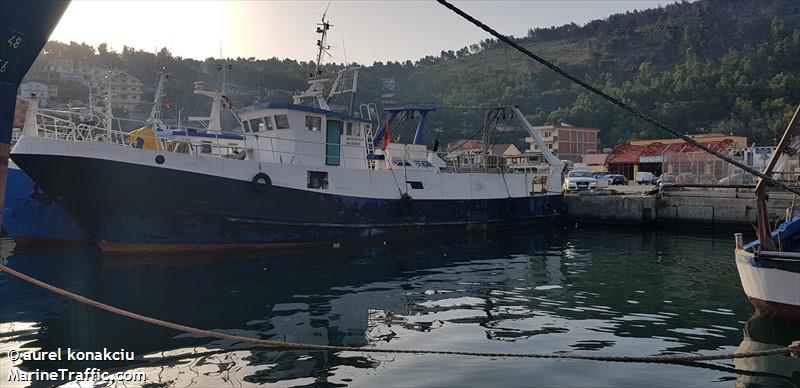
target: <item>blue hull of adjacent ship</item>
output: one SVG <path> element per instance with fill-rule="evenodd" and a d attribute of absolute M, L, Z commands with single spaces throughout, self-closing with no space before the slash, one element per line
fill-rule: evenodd
<path fill-rule="evenodd" d="M 53 243 L 83 241 L 91 239 L 57 204 L 53 203 L 51 198 L 36 188 L 34 182 L 22 171 L 12 164 L 9 169 L 7 181 L 7 187 L 3 213 L 3 229 L 19 243 Z"/>

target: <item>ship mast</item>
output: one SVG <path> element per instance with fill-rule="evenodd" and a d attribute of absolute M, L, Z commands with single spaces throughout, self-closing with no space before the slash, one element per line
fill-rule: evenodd
<path fill-rule="evenodd" d="M 333 25 L 325 19 L 326 13 L 322 15 L 321 23 L 318 23 L 316 31 L 320 36 L 316 43 L 318 50 L 314 71 L 313 73 L 309 74 L 309 78 L 308 82 L 309 86 L 306 91 L 296 93 L 293 97 L 293 104 L 302 104 L 303 100 L 307 98 L 312 98 L 312 105 L 321 109 L 330 110 L 328 100 L 324 94 L 325 84 L 330 80 L 325 78 L 321 78 L 322 74 L 322 63 L 323 55 L 327 53 L 330 47 L 327 43 L 327 32 Z"/>
<path fill-rule="evenodd" d="M 327 32 L 333 25 L 325 20 L 325 15 L 324 13 L 321 22 L 317 24 L 317 28 L 316 32 L 321 35 L 319 40 L 317 40 L 318 52 L 315 67 L 315 72 L 311 78 L 315 78 L 320 76 L 322 72 L 321 67 L 321 63 L 323 56 L 331 47 L 327 44 Z"/>
<path fill-rule="evenodd" d="M 169 73 L 166 72 L 166 67 L 162 66 L 159 72 L 159 79 L 153 102 L 153 104 L 148 121 L 148 123 L 154 126 L 158 126 L 161 122 L 161 108 L 163 100 L 164 94 L 164 86 L 169 77 Z"/>
<path fill-rule="evenodd" d="M 217 71 L 222 73 L 222 80 L 221 91 L 212 91 L 202 89 L 202 83 L 195 83 L 195 87 L 194 94 L 204 95 L 212 99 L 212 106 L 211 111 L 208 117 L 189 116 L 188 121 L 207 122 L 207 131 L 222 132 L 221 121 L 221 115 L 222 109 L 231 109 L 230 100 L 226 95 L 227 81 L 227 72 L 232 69 L 232 65 L 227 60 L 217 65 Z"/>

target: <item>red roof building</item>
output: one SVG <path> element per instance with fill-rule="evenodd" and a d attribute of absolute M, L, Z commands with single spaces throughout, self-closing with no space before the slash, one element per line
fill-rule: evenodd
<path fill-rule="evenodd" d="M 665 162 L 672 160 L 692 160 L 697 161 L 714 160 L 714 157 L 697 147 L 686 142 L 666 144 L 657 142 L 646 144 L 622 144 L 617 146 L 608 156 L 605 161 L 608 171 L 613 174 L 623 174 L 629 179 L 635 179 L 636 172 L 650 172 L 657 176 L 662 175 Z M 723 151 L 735 147 L 735 143 L 731 138 L 715 141 L 701 143 L 717 151 Z"/>

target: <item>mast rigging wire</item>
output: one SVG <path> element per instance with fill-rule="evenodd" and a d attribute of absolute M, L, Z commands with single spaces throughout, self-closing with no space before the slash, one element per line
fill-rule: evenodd
<path fill-rule="evenodd" d="M 640 112 L 616 98 L 611 96 L 580 79 L 570 74 L 556 65 L 537 55 L 518 44 L 513 39 L 501 34 L 492 28 L 445 0 L 436 0 L 437 2 L 510 46 L 558 74 L 622 109 L 637 118 L 657 128 L 667 132 L 704 151 L 711 154 L 720 159 L 754 175 L 759 177 L 771 185 L 782 188 L 800 196 L 800 189 L 789 186 L 757 170 L 731 158 L 726 155 L 707 146 L 684 134 L 661 123 L 652 117 Z"/>

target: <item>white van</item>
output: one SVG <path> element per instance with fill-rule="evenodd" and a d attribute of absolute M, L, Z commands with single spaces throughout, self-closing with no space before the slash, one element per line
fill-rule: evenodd
<path fill-rule="evenodd" d="M 635 177 L 635 181 L 639 184 L 655 184 L 656 180 L 656 176 L 652 173 L 648 172 L 637 172 L 636 176 Z"/>

